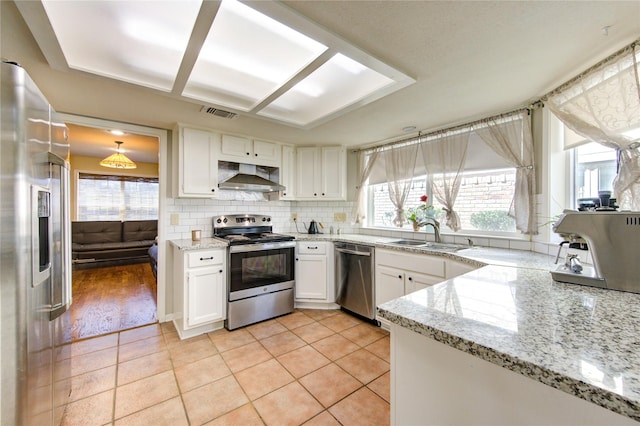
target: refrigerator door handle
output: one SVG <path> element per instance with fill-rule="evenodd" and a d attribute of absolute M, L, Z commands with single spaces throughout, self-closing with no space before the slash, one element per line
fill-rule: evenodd
<path fill-rule="evenodd" d="M 49 162 L 51 169 L 51 183 L 52 201 L 55 205 L 52 221 L 52 232 L 54 236 L 54 246 L 51 286 L 51 310 L 50 319 L 52 320 L 63 314 L 69 307 L 71 303 L 71 255 L 69 205 L 69 166 L 65 160 L 49 152 Z"/>

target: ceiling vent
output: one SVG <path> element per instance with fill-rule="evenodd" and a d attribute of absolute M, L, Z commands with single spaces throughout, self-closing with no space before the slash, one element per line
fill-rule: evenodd
<path fill-rule="evenodd" d="M 201 112 L 202 112 L 213 115 L 218 117 L 230 119 L 234 119 L 238 118 L 238 114 L 228 111 L 211 107 L 203 106 L 201 110 Z"/>

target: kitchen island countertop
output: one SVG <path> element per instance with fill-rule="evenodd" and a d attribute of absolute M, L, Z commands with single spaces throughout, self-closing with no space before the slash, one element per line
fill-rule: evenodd
<path fill-rule="evenodd" d="M 490 265 L 378 306 L 378 314 L 394 324 L 477 357 L 640 422 L 640 294 L 629 293 L 554 282 L 548 270 L 520 267 Z"/>

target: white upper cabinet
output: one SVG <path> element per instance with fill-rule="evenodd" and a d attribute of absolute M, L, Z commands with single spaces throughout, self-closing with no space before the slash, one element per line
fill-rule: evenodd
<path fill-rule="evenodd" d="M 346 200 L 346 151 L 344 147 L 338 146 L 328 147 L 297 147 L 297 153 L 296 200 Z"/>
<path fill-rule="evenodd" d="M 281 145 L 277 143 L 255 140 L 237 136 L 229 135 L 222 135 L 222 139 L 219 160 L 269 166 L 280 167 L 281 159 Z"/>
<path fill-rule="evenodd" d="M 195 129 L 184 127 L 179 127 L 175 130 L 178 136 L 177 147 L 177 168 L 178 174 L 177 189 L 177 196 L 187 198 L 216 198 L 218 190 L 218 169 L 216 156 L 220 148 L 220 134 L 211 131 Z"/>
<path fill-rule="evenodd" d="M 331 199 L 342 200 L 346 199 L 346 151 L 344 147 L 323 147 L 321 150 L 322 165 L 321 172 L 322 185 L 321 186 L 321 195 L 327 199 Z"/>
<path fill-rule="evenodd" d="M 282 192 L 281 190 L 279 200 L 291 200 L 295 199 L 295 195 L 296 181 L 295 177 L 296 167 L 295 168 L 296 160 L 296 152 L 294 146 L 286 145 L 282 145 L 282 160 L 280 170 L 280 181 L 279 183 L 286 187 Z"/>

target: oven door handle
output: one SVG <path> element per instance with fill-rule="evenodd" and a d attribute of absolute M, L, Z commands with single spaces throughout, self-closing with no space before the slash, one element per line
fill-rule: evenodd
<path fill-rule="evenodd" d="M 232 253 L 259 251 L 286 248 L 294 248 L 296 244 L 295 241 L 287 241 L 285 242 L 262 243 L 254 244 L 248 244 L 233 246 L 229 246 L 229 252 Z"/>

